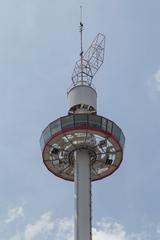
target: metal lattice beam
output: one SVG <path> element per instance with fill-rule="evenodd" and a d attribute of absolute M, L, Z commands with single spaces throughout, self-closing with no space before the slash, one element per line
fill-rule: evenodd
<path fill-rule="evenodd" d="M 85 84 L 90 85 L 92 84 L 92 80 L 96 73 L 104 62 L 105 41 L 105 37 L 103 34 L 99 33 L 97 35 L 88 49 L 84 54 L 83 57 L 82 61 L 80 60 L 77 61 L 74 68 L 72 76 L 72 81 L 74 85 Z"/>

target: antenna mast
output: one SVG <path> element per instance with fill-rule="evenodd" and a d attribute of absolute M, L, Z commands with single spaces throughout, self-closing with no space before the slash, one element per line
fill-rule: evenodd
<path fill-rule="evenodd" d="M 80 6 L 80 38 L 81 50 L 80 54 L 81 62 L 81 83 L 83 86 L 83 38 L 82 34 L 83 30 L 82 15 L 82 6 Z"/>
<path fill-rule="evenodd" d="M 105 36 L 99 32 L 88 49 L 84 54 L 83 49 L 83 31 L 82 12 L 82 6 L 80 6 L 81 13 L 80 14 L 80 52 L 80 59 L 77 61 L 76 62 L 72 75 L 72 80 L 73 86 L 82 85 L 86 85 L 94 87 L 93 86 L 92 82 L 93 80 L 93 78 L 103 63 L 104 61 L 105 41 Z"/>

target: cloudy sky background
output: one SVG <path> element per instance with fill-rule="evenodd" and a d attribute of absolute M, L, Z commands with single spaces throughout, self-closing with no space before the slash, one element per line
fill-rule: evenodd
<path fill-rule="evenodd" d="M 71 82 L 71 76 L 75 62 L 79 57 L 79 6 L 83 4 L 84 34 L 84 50 L 88 47 L 98 32 L 105 34 L 107 39 L 104 63 L 94 79 L 98 95 L 98 113 L 115 121 L 124 131 L 126 138 L 124 160 L 119 170 L 110 177 L 93 184 L 93 240 L 160 240 L 160 160 L 159 155 L 160 143 L 159 139 L 160 133 L 160 32 L 159 28 L 160 18 L 160 0 L 138 0 L 89 0 L 85 1 L 39 0 L 0 0 L 0 107 L 1 111 L 0 126 L 0 240 L 46 240 L 57 239 L 73 240 L 73 184 L 62 180 L 50 174 L 42 163 L 39 141 L 40 133 L 50 122 L 67 113 L 66 91 Z"/>

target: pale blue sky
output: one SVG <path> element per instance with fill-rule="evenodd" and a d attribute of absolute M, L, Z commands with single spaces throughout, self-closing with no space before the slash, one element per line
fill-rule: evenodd
<path fill-rule="evenodd" d="M 43 165 L 40 151 L 39 138 L 42 130 L 52 121 L 61 116 L 67 114 L 67 102 L 66 93 L 71 81 L 71 76 L 75 62 L 79 57 L 79 6 L 83 4 L 84 34 L 84 50 L 88 47 L 98 32 L 106 35 L 105 61 L 94 80 L 98 96 L 98 113 L 115 121 L 124 131 L 126 138 L 124 161 L 119 170 L 110 177 L 93 184 L 93 222 L 96 226 L 98 220 L 101 224 L 101 230 L 106 233 L 102 226 L 102 218 L 107 219 L 108 231 L 114 229 L 110 236 L 105 235 L 106 240 L 115 236 L 117 240 L 160 240 L 160 212 L 159 208 L 160 196 L 160 160 L 159 156 L 160 142 L 160 52 L 160 0 L 90 0 L 86 1 L 38 0 L 0 0 L 0 107 L 1 111 L 0 126 L 0 190 L 0 239 L 7 240 L 66 239 L 65 234 L 60 228 L 62 220 L 66 217 L 65 223 L 70 231 L 73 213 L 73 184 L 62 180 L 50 174 Z M 116 222 L 124 229 L 119 229 L 119 235 L 114 235 L 117 228 Z M 95 234 L 95 239 L 103 240 L 103 236 Z M 60 237 L 58 230 L 54 230 L 53 224 L 62 233 Z M 46 233 L 43 227 L 47 223 Z M 108 223 L 113 222 L 112 228 Z M 67 240 L 71 239 L 69 234 Z"/>

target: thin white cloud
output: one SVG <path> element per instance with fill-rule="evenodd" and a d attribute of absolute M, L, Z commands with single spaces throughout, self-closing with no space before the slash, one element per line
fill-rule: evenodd
<path fill-rule="evenodd" d="M 159 234 L 160 236 L 160 223 L 157 227 L 156 231 L 158 235 Z"/>
<path fill-rule="evenodd" d="M 127 235 L 123 227 L 123 226 L 116 222 L 111 221 L 113 220 L 108 221 L 104 219 L 102 221 L 98 222 L 94 228 L 93 229 L 93 240 L 125 240 L 127 239 Z"/>
<path fill-rule="evenodd" d="M 151 96 L 155 96 L 155 93 L 160 94 L 160 67 L 159 67 L 156 72 L 152 74 L 151 78 L 147 81 L 147 86 L 149 91 L 149 95 Z"/>
<path fill-rule="evenodd" d="M 55 239 L 57 239 L 62 240 L 60 239 L 73 240 L 74 238 L 74 222 L 73 218 L 65 218 L 63 219 L 58 219 L 56 222 L 56 228 L 55 226 L 56 231 L 55 235 Z"/>
<path fill-rule="evenodd" d="M 24 239 L 27 240 L 32 240 L 39 235 L 50 233 L 53 230 L 54 226 L 54 222 L 51 218 L 51 214 L 52 213 L 48 212 L 41 215 L 40 219 L 36 221 L 36 222 L 32 224 L 28 224 L 26 227 L 24 234 Z"/>
<path fill-rule="evenodd" d="M 103 219 L 100 221 L 95 223 L 93 228 L 92 229 L 92 239 L 95 240 L 153 240 L 160 239 L 158 233 L 159 232 L 155 233 L 156 227 L 155 225 L 152 225 L 152 228 L 147 229 L 147 228 L 141 232 L 134 233 L 136 232 L 129 233 L 125 230 L 124 226 L 123 226 L 119 223 L 110 219 Z M 73 223 L 73 219 L 69 219 L 65 218 L 66 219 L 57 220 L 55 221 L 55 225 L 54 232 L 52 232 L 52 238 L 50 239 L 67 240 L 73 240 L 74 238 L 74 232 L 73 227 L 74 229 Z"/>
<path fill-rule="evenodd" d="M 7 224 L 12 222 L 19 218 L 23 218 L 24 216 L 24 214 L 23 207 L 21 206 L 17 207 L 16 207 L 8 210 L 8 215 L 6 219 L 4 220 L 5 224 L 6 222 Z"/>
<path fill-rule="evenodd" d="M 160 92 L 160 68 L 159 68 L 156 73 L 153 74 L 153 78 L 155 87 L 158 92 Z"/>
<path fill-rule="evenodd" d="M 74 240 L 74 222 L 73 218 L 54 219 L 49 211 L 41 215 L 34 223 L 25 225 L 21 228 L 15 230 L 17 231 L 11 238 L 10 236 L 9 240 L 40 240 L 44 239 L 51 240 L 49 239 L 68 240 Z M 140 232 L 134 232 L 128 233 L 124 227 L 124 226 L 111 219 L 103 219 L 95 223 L 92 229 L 92 239 L 95 240 L 155 240 L 160 239 L 160 225 L 157 224 L 157 226 L 153 224 L 144 230 Z"/>
<path fill-rule="evenodd" d="M 19 233 L 17 233 L 8 240 L 22 240 L 22 239 Z"/>

